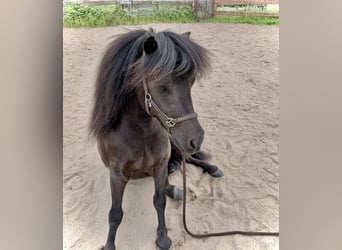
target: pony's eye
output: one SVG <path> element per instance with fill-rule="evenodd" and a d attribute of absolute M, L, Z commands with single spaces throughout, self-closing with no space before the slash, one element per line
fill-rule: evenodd
<path fill-rule="evenodd" d="M 159 91 L 163 93 L 167 92 L 168 90 L 166 86 L 164 85 L 160 85 L 158 88 Z"/>

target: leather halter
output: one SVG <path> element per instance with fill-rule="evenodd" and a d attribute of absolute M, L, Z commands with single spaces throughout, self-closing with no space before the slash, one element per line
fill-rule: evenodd
<path fill-rule="evenodd" d="M 153 107 L 157 112 L 157 116 L 155 117 L 159 118 L 159 119 L 163 126 L 165 126 L 169 133 L 171 133 L 171 128 L 175 126 L 178 123 L 184 122 L 184 121 L 193 119 L 197 118 L 197 114 L 196 113 L 192 113 L 181 117 L 174 118 L 170 117 L 161 110 L 158 106 L 153 100 L 151 94 L 149 93 L 146 81 L 144 79 L 143 84 L 145 95 L 145 108 L 147 113 L 151 116 L 153 116 L 149 110 Z"/>

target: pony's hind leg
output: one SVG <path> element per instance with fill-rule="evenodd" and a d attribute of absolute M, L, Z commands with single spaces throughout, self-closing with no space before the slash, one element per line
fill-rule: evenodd
<path fill-rule="evenodd" d="M 166 197 L 165 190 L 166 192 L 166 187 L 168 184 L 168 175 L 167 170 L 168 169 L 163 166 L 159 166 L 153 175 L 155 186 L 155 193 L 153 197 L 153 200 L 154 206 L 157 212 L 158 219 L 157 238 L 156 243 L 159 248 L 160 249 L 165 250 L 169 249 L 171 245 L 171 241 L 169 237 L 167 235 L 167 231 L 165 221 L 165 215 Z"/>
<path fill-rule="evenodd" d="M 201 150 L 191 155 L 193 158 L 203 161 L 207 161 L 211 159 L 211 158 L 210 154 L 209 154 L 204 151 L 201 151 Z"/>
<path fill-rule="evenodd" d="M 224 175 L 222 171 L 217 166 L 210 164 L 207 162 L 211 157 L 209 154 L 203 151 L 197 151 L 199 152 L 193 154 L 186 159 L 186 162 L 194 165 L 203 169 L 203 173 L 207 172 L 212 176 L 218 178 L 223 176 Z M 172 149 L 171 154 L 171 156 L 168 163 L 168 174 L 170 174 L 179 169 L 182 163 L 182 158 L 180 154 L 174 149 Z M 167 195 L 173 198 L 175 198 L 169 195 Z"/>
<path fill-rule="evenodd" d="M 128 181 L 127 179 L 122 177 L 118 177 L 115 173 L 111 171 L 110 174 L 110 185 L 111 189 L 112 205 L 109 214 L 108 218 L 109 222 L 109 230 L 106 244 L 103 249 L 106 250 L 115 250 L 115 238 L 118 226 L 119 226 L 122 220 L 123 215 L 122 204 L 122 199 L 125 187 Z"/>
<path fill-rule="evenodd" d="M 196 158 L 191 156 L 187 158 L 186 161 L 187 162 L 192 164 L 203 169 L 203 173 L 207 172 L 213 177 L 218 178 L 223 176 L 224 175 L 223 171 L 216 166 L 208 163 L 208 162 L 200 160 L 199 160 Z"/>

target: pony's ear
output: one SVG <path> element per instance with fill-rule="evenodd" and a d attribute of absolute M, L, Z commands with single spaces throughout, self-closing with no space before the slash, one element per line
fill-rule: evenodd
<path fill-rule="evenodd" d="M 189 38 L 191 34 L 191 32 L 186 32 L 181 35 L 183 35 L 188 37 Z"/>
<path fill-rule="evenodd" d="M 144 42 L 144 50 L 146 54 L 149 54 L 155 52 L 158 47 L 158 45 L 154 37 L 155 36 L 151 36 L 147 38 Z"/>

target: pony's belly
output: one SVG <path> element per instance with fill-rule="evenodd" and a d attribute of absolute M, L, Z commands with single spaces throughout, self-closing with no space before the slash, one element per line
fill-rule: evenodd
<path fill-rule="evenodd" d="M 149 177 L 151 176 L 151 173 L 143 171 L 135 171 L 137 172 L 133 172 L 130 178 L 133 179 L 137 179 Z"/>

